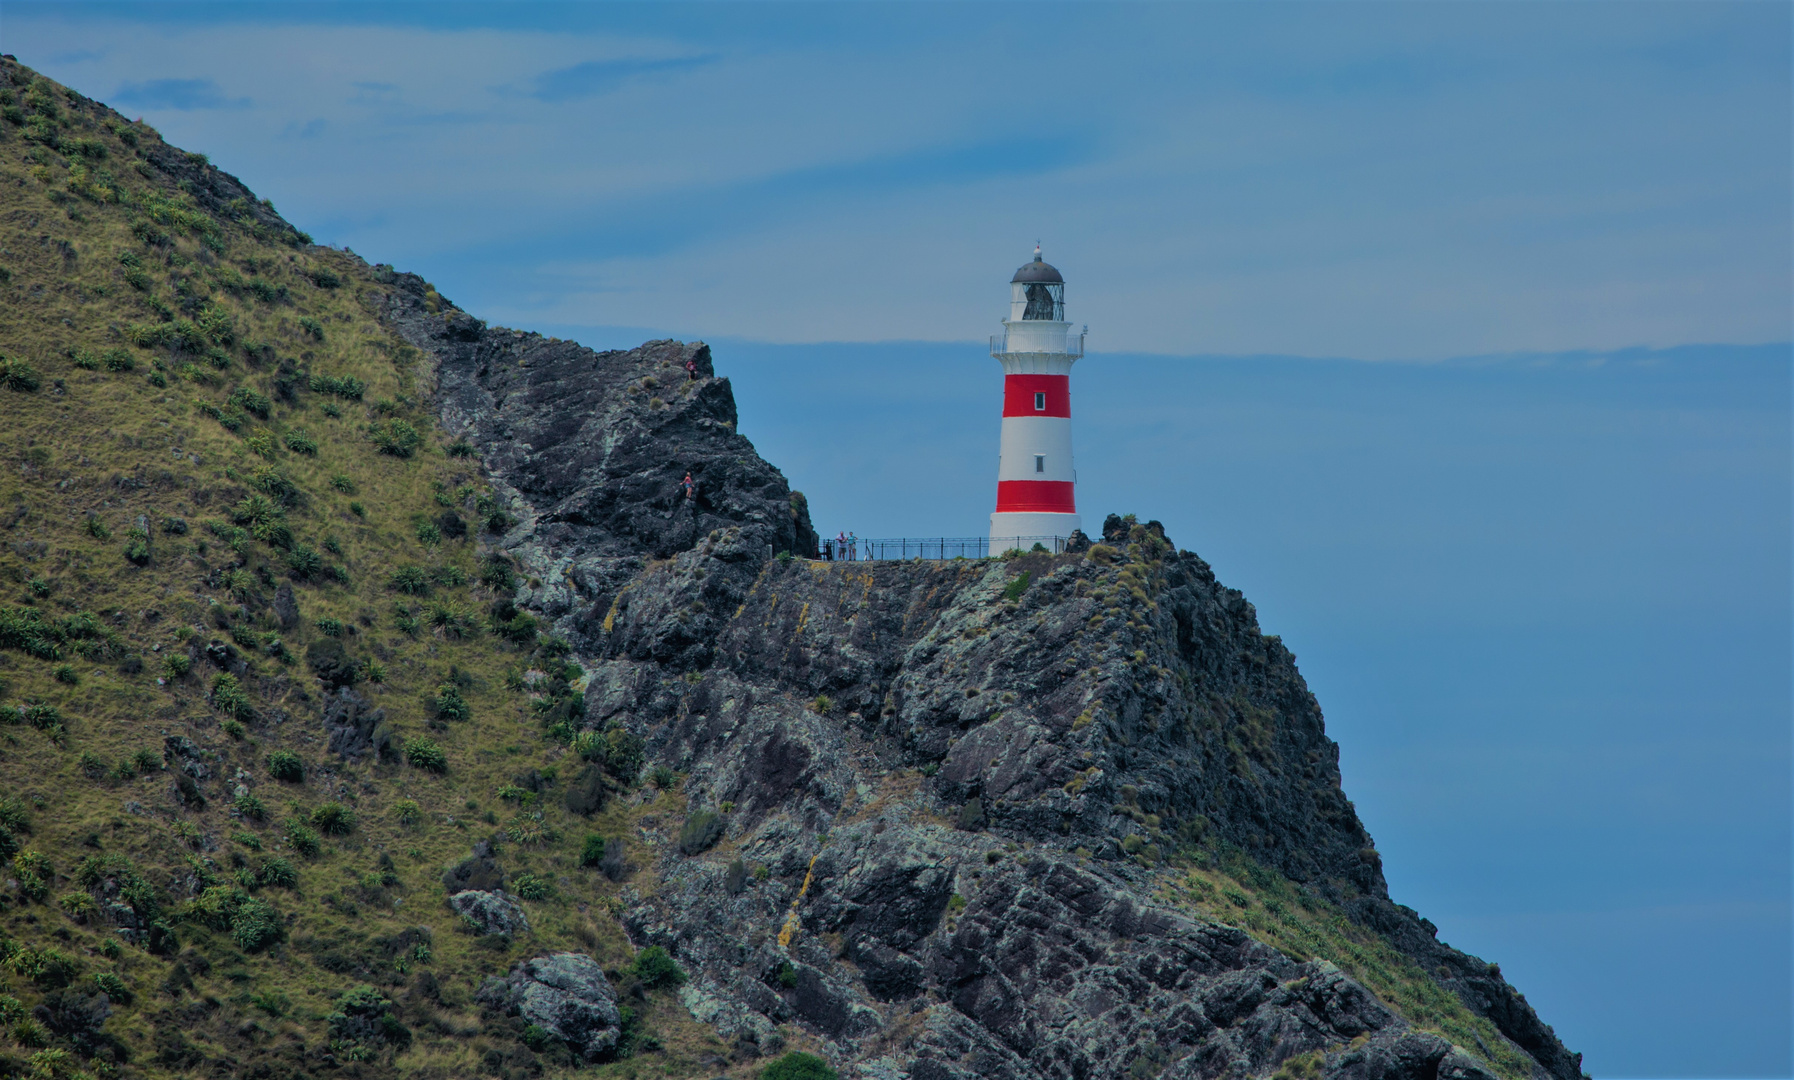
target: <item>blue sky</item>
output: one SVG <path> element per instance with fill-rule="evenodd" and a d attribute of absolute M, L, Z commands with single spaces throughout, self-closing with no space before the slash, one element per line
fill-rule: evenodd
<path fill-rule="evenodd" d="M 1347 788 L 1385 853 L 1393 894 L 1437 922 L 1445 939 L 1498 962 L 1598 1077 L 1773 1077 L 1790 1075 L 1790 924 L 1790 215 L 1790 7 L 1781 4 L 895 5 L 37 5 L 14 1 L 0 15 L 0 49 L 210 155 L 321 240 L 424 274 L 476 315 L 608 347 L 666 334 L 710 340 L 742 403 L 742 430 L 809 495 L 820 527 L 876 535 L 976 533 L 991 508 L 999 374 L 977 345 L 1002 315 L 1008 276 L 1038 238 L 1067 275 L 1069 311 L 1092 332 L 1074 389 L 1081 508 L 1154 516 L 1248 596 L 1297 655 L 1342 745 Z"/>

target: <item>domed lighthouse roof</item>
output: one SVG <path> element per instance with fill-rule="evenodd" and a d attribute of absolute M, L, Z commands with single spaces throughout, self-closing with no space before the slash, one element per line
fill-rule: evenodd
<path fill-rule="evenodd" d="M 1012 283 L 1036 283 L 1063 284 L 1064 279 L 1057 269 L 1043 261 L 1039 245 L 1037 245 L 1031 262 L 1018 269 L 1012 279 Z"/>

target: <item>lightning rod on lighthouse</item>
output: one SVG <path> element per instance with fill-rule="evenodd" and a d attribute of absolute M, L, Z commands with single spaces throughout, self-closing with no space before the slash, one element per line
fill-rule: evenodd
<path fill-rule="evenodd" d="M 1004 369 L 1004 407 L 1002 412 L 997 505 L 989 523 L 991 552 L 1030 545 L 1037 540 L 1068 536 L 1079 527 L 1072 453 L 1069 383 L 1070 368 L 1084 353 L 1084 333 L 1065 321 L 1064 279 L 1058 270 L 1043 261 L 1038 244 L 1032 259 L 1013 275 L 1009 317 L 1003 320 L 1004 332 L 990 339 L 990 353 Z"/>

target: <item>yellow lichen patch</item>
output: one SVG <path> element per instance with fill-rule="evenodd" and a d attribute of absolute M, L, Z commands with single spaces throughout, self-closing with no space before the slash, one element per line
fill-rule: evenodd
<path fill-rule="evenodd" d="M 778 937 L 778 945 L 781 950 L 788 948 L 792 939 L 800 927 L 799 907 L 813 879 L 814 865 L 820 855 L 819 851 L 810 861 L 805 878 L 798 894 L 792 901 L 788 915 Z"/>

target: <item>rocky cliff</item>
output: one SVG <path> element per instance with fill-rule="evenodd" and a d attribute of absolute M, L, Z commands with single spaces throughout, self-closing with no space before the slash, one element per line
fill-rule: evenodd
<path fill-rule="evenodd" d="M 478 451 L 518 522 L 495 543 L 530 569 L 515 601 L 554 622 L 587 671 L 582 726 L 639 735 L 651 761 L 682 773 L 689 817 L 655 849 L 652 887 L 626 889 L 625 924 L 636 945 L 662 945 L 694 974 L 681 999 L 748 1058 L 783 1045 L 782 1026 L 795 1025 L 865 1077 L 1208 1077 L 1258 1075 L 1289 1061 L 1338 1077 L 1580 1076 L 1579 1064 L 1494 968 L 1438 942 L 1432 925 L 1388 898 L 1378 855 L 1340 786 L 1337 750 L 1287 648 L 1259 630 L 1252 605 L 1156 525 L 1110 516 L 1100 542 L 1070 553 L 973 562 L 819 563 L 804 503 L 734 430 L 734 403 L 705 346 L 663 341 L 609 354 L 485 325 L 431 298 L 420 279 L 402 278 L 381 317 L 434 360 L 441 421 Z"/>
<path fill-rule="evenodd" d="M 1430 924 L 1388 898 L 1376 850 L 1340 789 L 1336 751 L 1287 649 L 1259 631 L 1251 605 L 1152 523 L 1114 517 L 1070 553 L 975 561 L 823 564 L 803 497 L 736 432 L 733 394 L 704 346 L 663 341 L 613 353 L 481 324 L 417 277 L 312 243 L 237 179 L 111 110 L 0 55 L 0 865 L 0 1076 L 525 1077 L 580 1074 L 757 1079 L 773 1054 L 815 1052 L 853 1080 L 985 1077 L 1577 1078 L 1579 1065 L 1494 968 L 1437 942 Z"/>

